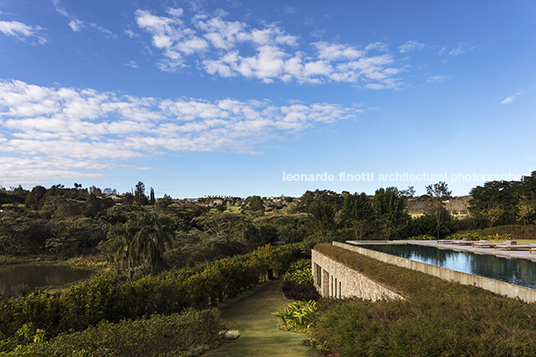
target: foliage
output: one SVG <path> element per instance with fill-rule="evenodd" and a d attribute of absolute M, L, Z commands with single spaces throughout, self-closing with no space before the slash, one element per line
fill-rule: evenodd
<path fill-rule="evenodd" d="M 427 185 L 426 188 L 428 199 L 428 211 L 434 214 L 436 219 L 436 236 L 438 240 L 441 235 L 441 226 L 442 216 L 448 216 L 449 214 L 445 208 L 444 201 L 451 198 L 452 191 L 448 190 L 448 186 L 447 183 L 439 181 L 441 182 L 431 185 Z"/>
<path fill-rule="evenodd" d="M 501 226 L 479 229 L 463 230 L 457 233 L 465 235 L 473 233 L 477 234 L 483 238 L 481 239 L 489 239 L 484 237 L 495 236 L 496 234 L 501 235 L 507 235 L 511 238 L 507 238 L 509 239 L 518 240 L 529 239 L 533 240 L 536 239 L 536 225 L 529 225 L 525 226 L 521 225 L 507 225 Z"/>
<path fill-rule="evenodd" d="M 261 212 L 264 214 L 265 206 L 264 208 L 264 203 L 261 197 L 256 195 L 254 196 L 250 196 L 245 199 L 242 206 L 242 211 L 246 213 L 250 213 Z"/>
<path fill-rule="evenodd" d="M 307 301 L 311 300 L 318 301 L 321 297 L 319 293 L 316 289 L 312 284 L 297 284 L 290 282 L 285 281 L 281 288 L 285 298 L 292 300 L 296 300 Z"/>
<path fill-rule="evenodd" d="M 313 191 L 307 191 L 303 194 L 299 200 L 299 210 L 309 213 L 311 205 L 316 204 L 326 204 L 332 206 L 336 212 L 341 209 L 344 199 L 342 195 L 333 191 L 329 190 L 318 190 Z"/>
<path fill-rule="evenodd" d="M 372 201 L 364 192 L 360 194 L 350 194 L 345 196 L 342 210 L 344 217 L 352 227 L 354 232 L 354 239 L 361 240 L 365 237 L 371 228 L 373 215 Z"/>
<path fill-rule="evenodd" d="M 289 268 L 282 277 L 282 281 L 289 282 L 300 285 L 313 284 L 313 279 L 311 269 L 311 259 L 301 259 L 291 264 Z"/>
<path fill-rule="evenodd" d="M 155 213 L 144 213 L 137 223 L 137 230 L 132 242 L 132 246 L 137 257 L 145 260 L 151 266 L 151 275 L 154 275 L 154 269 L 161 260 L 166 248 L 166 245 L 169 245 L 171 241 L 172 232 L 162 219 Z"/>
<path fill-rule="evenodd" d="M 316 323 L 313 336 L 319 344 L 325 344 L 342 356 L 500 356 L 533 355 L 536 351 L 536 333 L 533 316 L 536 316 L 536 305 L 499 296 L 478 288 L 451 283 L 427 274 L 395 266 L 333 246 L 319 245 L 315 249 L 360 272 L 370 278 L 403 294 L 407 300 L 390 300 L 372 302 L 355 299 L 324 299 L 319 302 Z"/>
<path fill-rule="evenodd" d="M 147 204 L 148 203 L 148 199 L 146 195 L 145 194 L 145 186 L 143 182 L 139 181 L 136 185 L 133 198 L 134 202 L 141 206 L 143 206 Z"/>
<path fill-rule="evenodd" d="M 536 198 L 536 171 L 532 171 L 531 176 L 524 176 L 521 181 L 495 181 L 487 182 L 482 186 L 477 186 L 471 190 L 470 212 L 475 216 L 480 217 L 487 221 L 488 227 L 499 225 L 504 225 L 513 224 L 517 221 L 521 221 L 525 224 L 527 220 L 533 219 L 533 213 L 534 201 Z"/>
<path fill-rule="evenodd" d="M 447 214 L 440 215 L 439 225 L 437 218 L 438 218 L 437 214 L 426 214 L 409 220 L 405 228 L 405 234 L 407 237 L 411 237 L 423 235 L 435 235 L 435 239 L 442 238 L 457 230 L 457 221 Z"/>
<path fill-rule="evenodd" d="M 335 218 L 335 208 L 331 205 L 327 203 L 319 202 L 313 202 L 309 207 L 309 211 L 312 225 L 315 227 L 316 231 L 320 233 L 321 239 L 323 242 L 328 241 L 329 233 L 334 229 L 335 225 L 334 216 Z"/>
<path fill-rule="evenodd" d="M 38 357 L 59 356 L 126 356 L 131 357 L 170 356 L 187 356 L 196 355 L 216 346 L 223 342 L 226 328 L 221 319 L 219 311 L 213 309 L 204 311 L 190 310 L 180 314 L 172 314 L 168 316 L 156 315 L 135 321 L 129 320 L 124 320 L 116 324 L 104 321 L 83 331 L 63 335 L 46 342 L 31 343 L 25 348 L 6 354 L 6 356 L 21 357 L 25 356 Z"/>
<path fill-rule="evenodd" d="M 434 240 L 438 239 L 434 236 L 428 235 L 424 234 L 426 235 L 422 235 L 409 237 L 409 239 L 414 240 Z"/>
<path fill-rule="evenodd" d="M 67 294 L 57 294 L 53 295 L 38 291 L 27 296 L 0 301 L 0 337 L 4 335 L 4 342 L 10 341 L 25 324 L 33 324 L 34 328 L 46 331 L 48 337 L 52 337 L 68 331 L 79 331 L 95 325 L 102 321 L 118 322 L 124 319 L 132 319 L 159 314 L 166 314 L 178 313 L 190 308 L 204 309 L 213 306 L 267 279 L 268 270 L 272 268 L 276 276 L 284 273 L 301 252 L 297 245 L 288 245 L 277 248 L 270 246 L 260 247 L 250 254 L 212 262 L 197 270 L 187 269 L 172 271 L 157 277 L 147 276 L 134 282 L 110 273 L 97 275 L 81 283 L 72 286 Z"/>
<path fill-rule="evenodd" d="M 297 301 L 290 304 L 283 309 L 272 314 L 278 317 L 279 321 L 279 328 L 283 330 L 298 332 L 310 332 L 313 330 L 315 318 L 315 314 L 317 305 L 317 301 L 309 301 L 305 302 L 301 301 Z"/>
<path fill-rule="evenodd" d="M 474 241 L 482 240 L 483 239 L 487 239 L 485 238 L 479 234 L 474 232 L 469 232 L 471 233 L 459 233 L 453 234 L 448 236 L 447 239 L 452 240 L 459 240 L 465 238 L 469 238 Z"/>
<path fill-rule="evenodd" d="M 407 212 L 405 211 L 406 205 L 405 197 L 401 195 L 401 194 L 396 187 L 388 187 L 387 189 L 381 188 L 376 190 L 373 202 L 373 207 L 378 229 L 381 233 L 384 239 L 388 240 L 398 236 L 401 232 L 409 218 Z"/>

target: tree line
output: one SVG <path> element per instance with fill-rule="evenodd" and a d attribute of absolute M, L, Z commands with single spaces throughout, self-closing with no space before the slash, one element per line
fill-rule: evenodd
<path fill-rule="evenodd" d="M 509 224 L 532 225 L 536 220 L 536 171 L 519 181 L 492 181 L 472 189 L 468 216 L 462 219 L 452 217 L 445 208 L 445 202 L 453 196 L 446 183 L 442 182 L 426 186 L 426 195 L 416 198 L 413 186 L 403 191 L 395 187 L 379 188 L 373 195 L 325 190 L 306 191 L 300 198 L 282 198 L 278 203 L 259 196 L 251 196 L 244 199 L 221 196 L 208 196 L 195 203 L 175 200 L 167 195 L 156 199 L 153 188 L 147 196 L 144 183 L 140 182 L 118 202 L 111 198 L 118 194 L 115 189 L 84 188 L 77 183 L 73 189 L 57 184 L 48 188 L 37 186 L 28 191 L 20 187 L 0 191 L 0 203 L 7 210 L 0 214 L 0 255 L 15 256 L 20 255 L 47 254 L 65 258 L 78 255 L 102 253 L 129 276 L 157 270 L 162 267 L 176 267 L 191 266 L 207 260 L 246 253 L 265 244 L 301 243 L 306 250 L 318 242 L 373 239 L 403 239 L 419 236 L 441 238 L 460 230 L 470 230 Z M 407 204 L 422 199 L 425 203 L 424 215 L 416 218 L 408 214 Z M 237 208 L 230 211 L 227 206 Z"/>

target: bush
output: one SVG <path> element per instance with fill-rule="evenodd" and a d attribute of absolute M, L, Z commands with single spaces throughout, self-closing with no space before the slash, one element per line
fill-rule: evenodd
<path fill-rule="evenodd" d="M 422 235 L 418 236 L 414 236 L 409 238 L 411 240 L 436 240 L 437 238 L 437 237 L 429 235 Z"/>
<path fill-rule="evenodd" d="M 79 331 L 97 324 L 101 321 L 118 322 L 124 319 L 133 319 L 160 314 L 179 313 L 189 308 L 206 309 L 230 297 L 267 279 L 269 268 L 273 268 L 276 274 L 282 274 L 299 255 L 301 251 L 297 245 L 276 248 L 269 246 L 261 247 L 250 254 L 229 259 L 224 259 L 206 264 L 197 271 L 185 269 L 167 273 L 157 277 L 148 276 L 136 281 L 130 281 L 111 273 L 98 275 L 79 284 L 72 286 L 68 294 L 51 295 L 43 292 L 32 293 L 27 296 L 0 301 L 0 352 L 10 349 L 12 338 L 21 327 L 31 323 L 35 328 L 46 331 L 47 336 L 52 337 L 67 331 Z"/>
<path fill-rule="evenodd" d="M 278 317 L 280 329 L 288 331 L 301 332 L 311 332 L 314 326 L 316 307 L 316 301 L 311 301 L 305 302 L 297 301 L 285 307 L 282 311 L 278 311 L 272 314 Z"/>
<path fill-rule="evenodd" d="M 282 286 L 282 291 L 286 298 L 292 300 L 296 300 L 307 301 L 312 300 L 316 301 L 322 298 L 314 286 L 309 284 L 305 285 L 301 284 L 295 284 L 291 282 L 284 282 Z"/>
<path fill-rule="evenodd" d="M 463 234 L 473 233 L 477 234 L 481 236 L 495 236 L 496 234 L 501 235 L 509 235 L 511 238 L 508 239 L 518 240 L 529 239 L 533 240 L 536 239 L 536 225 L 533 224 L 524 226 L 522 225 L 509 225 L 493 227 L 489 228 L 468 230 L 460 232 Z"/>
<path fill-rule="evenodd" d="M 423 273 L 391 265 L 335 246 L 319 245 L 315 249 L 358 271 L 373 280 L 401 293 L 407 300 L 390 300 L 372 302 L 355 299 L 323 299 L 319 301 L 316 323 L 313 335 L 318 344 L 332 348 L 341 356 L 522 356 L 536 355 L 536 330 L 533 316 L 536 316 L 536 305 L 495 295 L 488 291 L 474 287 L 451 283 Z"/>
<path fill-rule="evenodd" d="M 218 310 L 213 309 L 201 311 L 190 310 L 182 314 L 173 314 L 169 316 L 155 315 L 151 317 L 134 321 L 130 320 L 124 320 L 116 324 L 104 321 L 83 331 L 59 336 L 47 342 L 41 343 L 35 343 L 6 355 L 15 357 L 82 356 L 111 356 L 140 357 L 163 356 L 186 356 L 197 355 L 224 342 L 226 328 L 222 321 Z"/>
<path fill-rule="evenodd" d="M 286 282 L 291 282 L 295 284 L 306 284 L 313 285 L 313 279 L 311 269 L 311 259 L 302 259 L 291 264 L 289 268 L 286 273 L 282 276 L 282 280 Z"/>

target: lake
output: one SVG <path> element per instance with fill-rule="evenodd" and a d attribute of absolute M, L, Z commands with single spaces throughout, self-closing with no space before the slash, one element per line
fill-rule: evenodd
<path fill-rule="evenodd" d="M 0 293 L 4 297 L 16 296 L 16 287 L 22 284 L 28 285 L 32 290 L 36 288 L 43 287 L 61 286 L 81 280 L 86 279 L 91 275 L 92 271 L 86 269 L 74 268 L 69 266 L 37 264 L 17 265 L 0 266 Z"/>
<path fill-rule="evenodd" d="M 493 255 L 483 254 L 476 254 L 469 252 L 459 251 L 409 244 L 407 245 L 364 245 L 361 247 L 416 261 L 449 269 L 461 272 L 480 276 L 534 289 L 536 289 L 536 262 L 527 259 L 519 258 L 514 258 L 510 259 Z"/>

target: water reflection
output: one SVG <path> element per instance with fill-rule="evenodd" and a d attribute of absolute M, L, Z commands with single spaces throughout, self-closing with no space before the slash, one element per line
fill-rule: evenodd
<path fill-rule="evenodd" d="M 449 250 L 432 247 L 413 245 L 368 245 L 363 247 L 365 248 L 401 257 L 412 260 L 462 272 L 485 277 L 535 289 L 536 289 L 536 264 L 533 260 L 513 258 L 511 259 L 491 255 Z"/>
<path fill-rule="evenodd" d="M 51 286 L 60 286 L 90 277 L 91 271 L 83 269 L 76 269 L 71 267 L 65 266 L 37 265 L 20 265 L 0 266 L 0 294 L 5 297 L 16 296 L 16 287 L 22 284 L 27 284 L 32 290 L 38 287 Z"/>

